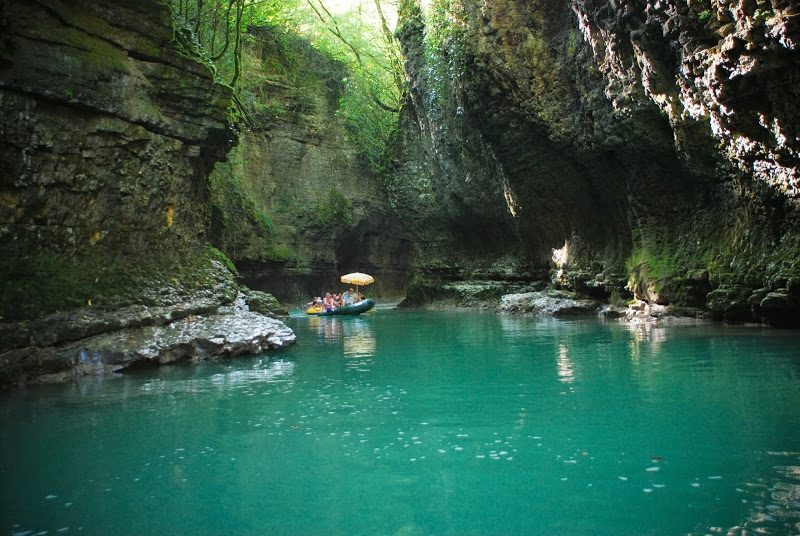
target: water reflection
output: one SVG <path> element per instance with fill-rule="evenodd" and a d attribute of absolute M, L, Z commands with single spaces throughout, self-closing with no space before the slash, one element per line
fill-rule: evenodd
<path fill-rule="evenodd" d="M 559 378 L 559 381 L 566 383 L 572 383 L 574 380 L 573 364 L 568 355 L 568 348 L 563 344 L 559 344 L 559 355 L 557 361 L 557 370 Z"/>
<path fill-rule="evenodd" d="M 144 383 L 141 387 L 142 392 L 153 393 L 161 392 L 172 393 L 178 392 L 189 393 L 207 392 L 213 390 L 225 390 L 231 388 L 239 388 L 262 383 L 272 383 L 289 380 L 294 371 L 295 364 L 290 361 L 278 360 L 272 361 L 266 358 L 256 360 L 250 368 L 242 368 L 231 370 L 227 372 L 214 374 L 209 377 L 193 377 L 181 380 L 175 379 L 168 381 L 163 381 L 159 378 Z"/>
<path fill-rule="evenodd" d="M 376 340 L 371 317 L 335 317 L 309 318 L 309 326 L 316 331 L 327 344 L 341 345 L 343 357 L 348 360 L 347 366 L 352 369 L 364 372 L 368 371 L 376 352 Z"/>
<path fill-rule="evenodd" d="M 653 355 L 657 355 L 661 349 L 661 344 L 667 342 L 667 329 L 652 323 L 645 323 L 629 323 L 623 324 L 627 327 L 630 334 L 628 345 L 630 357 L 634 363 L 638 363 L 642 355 L 645 348 L 647 352 Z"/>
<path fill-rule="evenodd" d="M 351 358 L 374 357 L 376 347 L 376 343 L 370 322 L 360 322 L 359 319 L 354 319 L 354 322 L 350 322 L 345 326 L 343 338 L 344 348 L 344 357 Z"/>

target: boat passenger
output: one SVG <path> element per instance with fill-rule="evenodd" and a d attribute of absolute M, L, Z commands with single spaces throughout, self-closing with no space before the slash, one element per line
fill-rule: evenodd
<path fill-rule="evenodd" d="M 348 290 L 345 290 L 343 294 L 342 295 L 342 301 L 343 305 L 351 305 L 354 301 L 355 296 L 354 296 L 352 288 Z"/>
<path fill-rule="evenodd" d="M 326 292 L 325 297 L 323 300 L 323 306 L 326 311 L 333 311 L 336 307 L 337 306 L 333 298 L 329 292 Z"/>

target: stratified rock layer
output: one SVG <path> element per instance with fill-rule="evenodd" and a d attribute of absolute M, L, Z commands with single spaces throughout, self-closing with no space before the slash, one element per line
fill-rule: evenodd
<path fill-rule="evenodd" d="M 159 295 L 179 293 L 185 298 L 212 285 L 204 242 L 204 206 L 207 177 L 215 161 L 223 159 L 231 144 L 227 119 L 231 90 L 215 83 L 210 69 L 181 50 L 173 35 L 171 12 L 166 5 L 150 0 L 93 1 L 11 0 L 2 3 L 0 54 L 0 216 L 0 315 L 6 320 L 20 320 L 83 306 L 115 306 L 136 303 L 160 305 Z"/>

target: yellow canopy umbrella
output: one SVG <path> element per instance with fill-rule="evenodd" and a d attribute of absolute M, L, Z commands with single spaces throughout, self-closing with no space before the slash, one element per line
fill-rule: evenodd
<path fill-rule="evenodd" d="M 360 285 L 365 286 L 369 284 L 374 282 L 374 278 L 370 275 L 358 272 L 342 275 L 341 278 L 341 282 L 348 284 L 352 284 L 356 285 L 356 295 L 358 295 L 358 286 Z"/>

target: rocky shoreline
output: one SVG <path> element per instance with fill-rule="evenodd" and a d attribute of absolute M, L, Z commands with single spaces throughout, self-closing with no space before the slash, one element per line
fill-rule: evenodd
<path fill-rule="evenodd" d="M 525 284 L 517 282 L 478 281 L 454 283 L 417 285 L 405 300 L 397 306 L 402 309 L 417 308 L 437 310 L 488 310 L 500 314 L 560 318 L 599 317 L 604 319 L 630 323 L 689 322 L 713 322 L 718 321 L 767 326 L 772 324 L 763 320 L 760 322 L 751 318 L 745 320 L 728 318 L 717 311 L 704 308 L 656 304 L 639 299 L 619 300 L 615 303 L 589 293 L 548 286 L 542 283 Z"/>
<path fill-rule="evenodd" d="M 7 386 L 68 381 L 82 376 L 114 374 L 129 368 L 228 358 L 248 354 L 254 354 L 294 344 L 295 333 L 278 318 L 288 315 L 271 295 L 242 288 L 231 303 L 221 303 L 211 298 L 203 298 L 170 307 L 133 306 L 114 311 L 85 311 L 64 315 L 56 315 L 32 323 L 14 324 L 0 324 L 0 385 Z"/>

